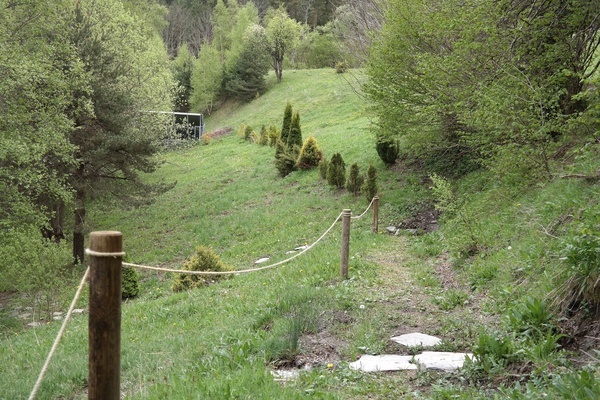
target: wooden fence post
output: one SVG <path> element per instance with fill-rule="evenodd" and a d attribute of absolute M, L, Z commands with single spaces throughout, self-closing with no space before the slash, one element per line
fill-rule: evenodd
<path fill-rule="evenodd" d="M 378 211 L 379 199 L 376 195 L 373 199 L 373 233 L 378 233 Z"/>
<path fill-rule="evenodd" d="M 89 358 L 88 399 L 95 400 L 120 400 L 120 352 L 121 318 L 122 236 L 121 232 L 111 231 L 99 231 L 90 233 L 89 252 L 90 277 L 89 316 Z"/>
<path fill-rule="evenodd" d="M 351 209 L 344 209 L 342 213 L 342 234 L 341 253 L 340 274 L 343 279 L 348 279 L 348 271 L 349 249 L 350 233 L 351 213 Z"/>

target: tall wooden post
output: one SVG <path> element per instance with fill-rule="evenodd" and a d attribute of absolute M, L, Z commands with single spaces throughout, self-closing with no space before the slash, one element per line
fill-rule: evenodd
<path fill-rule="evenodd" d="M 109 231 L 99 231 L 90 233 L 90 250 L 89 255 L 90 277 L 89 316 L 89 358 L 88 399 L 95 400 L 120 400 L 120 348 L 121 320 L 122 238 L 121 232 Z"/>
<path fill-rule="evenodd" d="M 379 199 L 376 195 L 373 199 L 373 233 L 378 233 L 378 211 Z"/>
<path fill-rule="evenodd" d="M 350 238 L 351 209 L 344 209 L 342 213 L 342 234 L 341 253 L 340 274 L 343 279 L 347 279 L 348 277 L 349 246 Z"/>

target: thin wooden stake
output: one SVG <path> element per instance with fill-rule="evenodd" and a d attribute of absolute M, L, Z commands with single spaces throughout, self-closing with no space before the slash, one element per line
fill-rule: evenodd
<path fill-rule="evenodd" d="M 375 196 L 373 200 L 373 233 L 378 233 L 378 212 L 379 200 L 378 196 Z"/>
<path fill-rule="evenodd" d="M 340 274 L 343 279 L 348 279 L 348 269 L 349 251 L 350 233 L 351 213 L 351 209 L 344 209 L 342 213 L 342 234 L 341 253 Z"/>
<path fill-rule="evenodd" d="M 111 256 L 101 255 L 107 253 L 122 254 L 122 232 L 108 231 L 99 231 L 90 233 L 90 252 L 89 256 L 90 274 L 89 319 L 89 358 L 88 399 L 95 400 L 120 400 L 120 347 L 121 325 L 121 279 L 122 256 Z"/>

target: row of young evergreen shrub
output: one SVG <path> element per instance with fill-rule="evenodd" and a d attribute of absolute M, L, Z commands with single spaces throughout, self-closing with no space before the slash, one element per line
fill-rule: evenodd
<path fill-rule="evenodd" d="M 345 188 L 355 196 L 359 196 L 362 192 L 370 202 L 377 193 L 377 176 L 375 167 L 370 165 L 367 171 L 366 176 L 360 173 L 360 167 L 356 163 L 351 166 L 349 174 L 346 179 L 346 168 L 345 163 L 340 153 L 335 153 L 328 162 L 324 155 L 315 137 L 311 135 L 304 142 L 302 136 L 299 111 L 293 112 L 292 105 L 288 102 L 285 108 L 281 131 L 272 125 L 267 129 L 263 124 L 260 133 L 256 133 L 251 126 L 242 125 L 237 133 L 247 141 L 261 145 L 275 147 L 275 157 L 274 164 L 282 178 L 299 169 L 307 170 L 318 167 L 321 177 L 331 185 L 340 189 Z"/>

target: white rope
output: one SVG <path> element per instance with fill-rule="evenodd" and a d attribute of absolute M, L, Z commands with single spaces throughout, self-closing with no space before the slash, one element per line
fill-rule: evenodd
<path fill-rule="evenodd" d="M 330 232 L 341 217 L 343 213 L 340 213 L 336 219 L 326 231 L 312 244 L 303 249 L 303 250 L 284 260 L 267 266 L 260 267 L 242 270 L 226 271 L 199 271 L 177 270 L 166 268 L 149 266 L 137 264 L 123 262 L 122 265 L 144 269 L 166 272 L 187 274 L 194 275 L 227 275 L 247 273 L 273 268 L 283 264 L 292 260 L 308 251 L 318 243 Z"/>
<path fill-rule="evenodd" d="M 69 309 L 57 336 L 49 353 L 33 389 L 29 397 L 29 400 L 33 400 L 35 397 L 41 385 L 42 381 L 49 366 L 51 360 L 57 348 L 73 310 L 80 295 L 88 276 L 89 272 L 89 266 L 86 270 L 81 282 L 73 299 Z"/>
<path fill-rule="evenodd" d="M 357 216 L 352 216 L 351 219 L 359 219 L 364 216 L 371 207 L 374 202 L 375 198 L 375 196 L 371 201 L 367 208 L 366 209 L 361 215 Z"/>
<path fill-rule="evenodd" d="M 88 249 L 85 249 L 85 253 L 88 255 L 96 257 L 121 257 L 125 256 L 126 252 L 99 252 Z"/>

